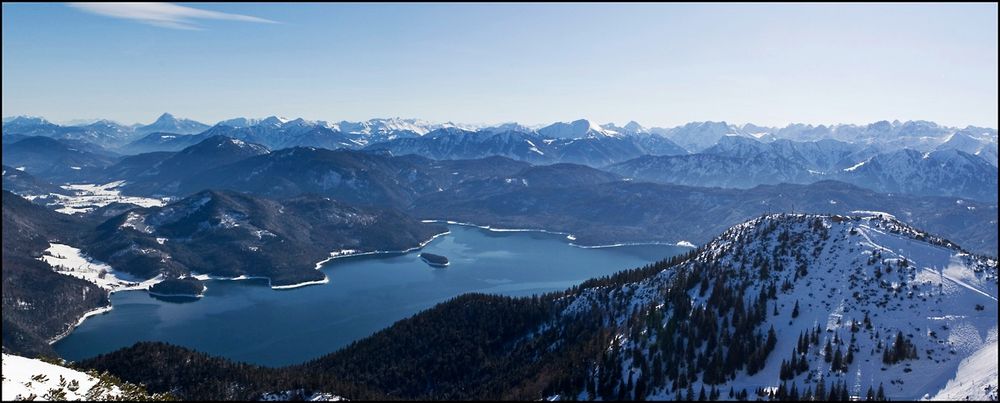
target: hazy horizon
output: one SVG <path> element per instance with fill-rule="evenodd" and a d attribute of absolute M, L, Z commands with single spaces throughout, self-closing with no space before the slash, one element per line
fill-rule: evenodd
<path fill-rule="evenodd" d="M 636 121 L 648 127 L 672 127 L 699 120 L 781 127 L 791 124 L 865 124 L 882 120 L 926 120 L 953 127 L 997 127 L 997 4 L 838 4 L 788 5 L 762 4 L 236 4 L 120 5 L 3 4 L 3 116 L 34 115 L 56 122 L 100 118 L 126 123 L 148 123 L 164 112 L 212 124 L 229 118 L 279 116 L 331 121 L 394 117 L 472 124 L 516 122 L 532 126 L 586 118 L 600 124 Z"/>

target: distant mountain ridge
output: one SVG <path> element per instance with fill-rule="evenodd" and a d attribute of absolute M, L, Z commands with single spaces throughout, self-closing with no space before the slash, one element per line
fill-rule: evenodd
<path fill-rule="evenodd" d="M 513 123 L 494 125 L 475 125 L 452 123 L 435 123 L 417 119 L 387 118 L 356 122 L 346 121 L 333 122 L 283 118 L 272 116 L 262 119 L 240 117 L 221 121 L 212 127 L 246 129 L 257 127 L 258 132 L 275 131 L 296 132 L 295 128 L 319 131 L 317 141 L 357 148 L 402 138 L 422 137 L 439 129 L 459 129 L 472 132 L 483 131 L 494 133 L 516 131 L 553 139 L 577 139 L 618 137 L 632 135 L 659 135 L 681 146 L 689 153 L 701 152 L 726 136 L 740 136 L 767 142 L 782 139 L 797 141 L 815 141 L 827 139 L 872 146 L 881 151 L 909 148 L 929 152 L 936 148 L 958 148 L 968 153 L 980 156 L 996 166 L 997 129 L 975 127 L 953 128 L 926 121 L 880 121 L 865 125 L 845 124 L 826 125 L 790 124 L 784 127 L 767 127 L 750 124 L 736 125 L 723 122 L 694 122 L 670 128 L 646 127 L 633 120 L 622 126 L 611 123 L 601 124 L 585 119 L 534 127 Z M 198 134 L 210 129 L 209 125 L 164 113 L 152 124 L 127 126 L 104 120 L 77 126 L 59 126 L 39 117 L 11 117 L 3 119 L 4 134 L 40 135 L 64 138 L 85 139 L 106 147 L 127 149 L 127 143 L 154 133 L 170 135 Z M 294 146 L 324 146 L 320 144 L 308 144 L 301 140 L 285 140 L 283 145 L 278 139 L 231 136 L 263 144 L 273 149 Z M 949 142 L 957 132 L 962 139 Z M 161 151 L 166 149 L 146 149 L 138 151 Z"/>
<path fill-rule="evenodd" d="M 794 183 L 806 184 L 829 179 L 850 183 L 885 193 L 906 193 L 920 195 L 953 196 L 996 202 L 998 185 L 997 168 L 984 159 L 952 147 L 928 152 L 904 149 L 880 153 L 871 147 L 834 140 L 824 140 L 805 142 L 782 140 L 764 143 L 744 137 L 726 136 L 701 153 L 681 156 L 643 156 L 606 167 L 609 171 L 639 180 L 695 186 L 717 186 L 731 188 L 749 188 L 763 184 Z"/>

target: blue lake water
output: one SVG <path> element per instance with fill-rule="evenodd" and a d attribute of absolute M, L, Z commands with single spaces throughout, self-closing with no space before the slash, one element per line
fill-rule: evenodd
<path fill-rule="evenodd" d="M 269 366 L 277 366 L 300 363 L 334 351 L 427 308 L 464 293 L 475 292 L 520 296 L 566 289 L 587 279 L 641 266 L 690 249 L 666 245 L 644 245 L 589 249 L 570 246 L 565 236 L 538 232 L 497 232 L 468 226 L 450 225 L 451 233 L 433 240 L 422 250 L 449 257 L 450 267 L 433 269 L 419 258 L 419 251 L 400 255 L 373 255 L 334 259 L 322 268 L 331 281 L 326 284 L 281 291 L 269 289 L 265 281 L 209 281 L 203 299 L 188 303 L 167 302 L 152 298 L 144 291 L 119 292 L 112 295 L 113 311 L 89 318 L 71 334 L 54 345 L 56 351 L 68 360 L 80 360 L 128 346 L 140 341 L 164 341 L 236 360 Z"/>

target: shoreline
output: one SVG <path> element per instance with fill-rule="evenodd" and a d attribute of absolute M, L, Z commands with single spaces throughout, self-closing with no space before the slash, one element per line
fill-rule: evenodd
<path fill-rule="evenodd" d="M 176 297 L 197 298 L 201 298 L 204 296 L 201 294 L 163 294 L 150 291 L 149 290 L 148 294 L 152 296 L 165 297 Z"/>
<path fill-rule="evenodd" d="M 324 273 L 324 278 L 321 280 L 315 280 L 298 283 L 287 285 L 280 285 L 276 286 L 271 283 L 269 278 L 269 287 L 273 290 L 285 290 L 303 287 L 312 285 L 316 285 L 325 284 L 329 283 L 329 279 Z"/>
<path fill-rule="evenodd" d="M 404 254 L 421 249 L 431 242 L 439 237 L 447 235 L 451 233 L 451 231 L 446 231 L 435 235 L 428 239 L 422 242 L 417 246 L 403 250 L 389 251 L 379 251 L 357 252 L 354 250 L 343 250 L 336 252 L 332 252 L 330 257 L 317 263 L 317 270 L 324 264 L 335 259 L 383 254 Z"/>
<path fill-rule="evenodd" d="M 420 221 L 424 223 L 442 223 L 450 225 L 457 225 L 473 227 L 488 230 L 494 232 L 537 232 L 558 235 L 565 235 L 569 245 L 575 247 L 586 249 L 606 248 L 628 246 L 658 245 L 684 247 L 693 249 L 698 247 L 687 241 L 682 240 L 675 243 L 659 241 L 637 242 L 625 242 L 612 244 L 594 245 L 585 245 L 577 244 L 571 241 L 576 241 L 576 236 L 571 233 L 558 231 L 553 231 L 541 229 L 521 229 L 499 228 L 493 227 L 489 225 L 481 225 L 465 222 L 459 222 L 451 220 L 438 220 L 429 219 Z"/>
<path fill-rule="evenodd" d="M 84 313 L 77 321 L 77 322 L 64 332 L 54 337 L 48 341 L 48 345 L 53 345 L 73 332 L 78 327 L 83 324 L 86 319 L 92 316 L 100 315 L 109 312 L 113 309 L 113 305 L 111 305 L 109 299 L 109 305 L 91 310 Z"/>
<path fill-rule="evenodd" d="M 244 274 L 234 277 L 219 276 L 208 274 L 200 274 L 196 272 L 190 272 L 189 275 L 202 281 L 231 281 L 254 280 L 268 280 L 268 287 L 274 290 L 285 290 L 298 288 L 313 285 L 329 284 L 329 278 L 324 274 L 324 278 L 320 280 L 312 280 L 303 282 L 284 285 L 273 285 L 271 277 L 261 276 L 249 276 Z M 428 239 L 423 241 L 416 246 L 404 250 L 394 251 L 374 251 L 355 253 L 354 250 L 343 250 L 335 252 L 331 252 L 331 256 L 316 263 L 315 270 L 321 270 L 324 264 L 334 259 L 359 256 L 379 254 L 405 254 L 422 248 L 439 237 L 450 234 L 450 230 L 434 235 Z M 149 286 L 154 284 L 147 285 L 146 288 L 137 288 L 142 284 L 140 283 L 134 286 L 112 290 L 109 290 L 109 294 L 122 291 L 145 291 L 150 294 L 155 294 L 149 291 Z M 156 294 L 160 296 L 194 296 L 192 295 L 170 295 Z M 347 251 L 351 252 L 343 253 Z"/>
<path fill-rule="evenodd" d="M 70 334 L 78 327 L 84 323 L 84 321 L 90 317 L 107 313 L 113 309 L 113 305 L 110 300 L 112 295 L 117 292 L 130 291 L 147 291 L 152 284 L 147 285 L 143 288 L 144 283 L 151 281 L 158 280 L 162 281 L 162 274 L 155 277 L 139 282 L 119 288 L 115 288 L 111 289 L 98 286 L 100 288 L 107 291 L 109 304 L 106 306 L 94 309 L 86 312 L 79 318 L 75 324 L 61 334 L 49 339 L 48 344 L 53 345 Z M 62 272 L 56 271 L 57 274 L 69 275 Z"/>

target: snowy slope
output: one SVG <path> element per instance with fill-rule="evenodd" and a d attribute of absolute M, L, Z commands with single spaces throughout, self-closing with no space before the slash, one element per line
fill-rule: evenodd
<path fill-rule="evenodd" d="M 136 386 L 119 381 L 111 377 L 85 373 L 39 360 L 3 353 L 2 358 L 2 397 L 3 401 L 20 400 L 128 400 L 159 400 L 167 397 L 160 395 L 148 396 Z"/>
<path fill-rule="evenodd" d="M 640 378 L 652 363 L 668 360 L 672 349 L 660 350 L 657 336 L 673 335 L 667 345 L 695 343 L 691 353 L 709 363 L 687 361 L 688 371 L 697 373 L 691 383 L 694 392 L 714 387 L 722 392 L 747 390 L 753 399 L 754 390 L 796 385 L 800 394 L 813 389 L 821 378 L 828 391 L 834 383 L 846 383 L 850 394 L 864 396 L 868 388 L 882 386 L 889 399 L 964 398 L 981 399 L 996 395 L 997 260 L 969 254 L 951 242 L 916 230 L 884 214 L 854 217 L 795 215 L 770 215 L 735 226 L 699 250 L 692 258 L 645 280 L 620 287 L 587 289 L 564 310 L 564 317 L 572 318 L 603 304 L 612 314 L 606 319 L 616 335 L 607 351 L 617 351 L 619 359 L 594 366 L 595 384 L 603 371 L 621 372 L 621 379 Z M 736 289 L 750 312 L 766 313 L 758 320 L 748 319 L 761 344 L 772 327 L 776 336 L 772 351 L 765 353 L 760 370 L 750 370 L 753 353 L 735 359 L 747 366 L 706 386 L 705 368 L 713 368 L 712 360 L 727 361 L 728 349 L 718 347 L 737 334 L 735 311 L 724 303 Z M 717 318 L 719 329 L 692 341 L 684 331 L 661 333 L 663 327 L 677 328 L 678 322 L 670 320 L 674 304 L 685 290 L 693 313 L 683 315 L 681 321 L 691 321 L 704 311 Z M 818 328 L 817 339 L 795 357 L 809 363 L 782 381 L 781 367 L 792 358 L 802 334 L 811 335 Z M 884 354 L 900 331 L 917 356 L 889 364 L 882 361 Z M 646 397 L 664 399 L 686 393 L 683 381 L 678 387 L 669 381 L 644 387 Z M 829 341 L 833 351 L 852 351 L 853 361 L 843 370 L 835 370 L 823 348 Z M 636 319 L 636 315 L 662 318 L 652 324 Z M 685 280 L 703 278 L 702 287 Z M 777 289 L 772 298 L 767 295 L 771 287 Z M 587 398 L 586 388 L 576 397 Z M 759 344 L 752 349 L 768 350 Z"/>

